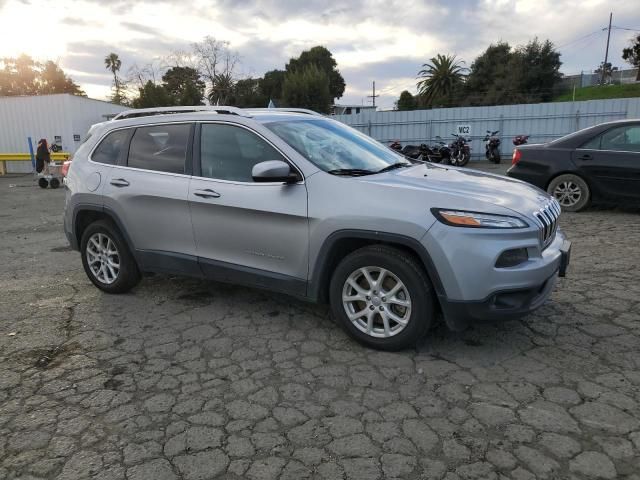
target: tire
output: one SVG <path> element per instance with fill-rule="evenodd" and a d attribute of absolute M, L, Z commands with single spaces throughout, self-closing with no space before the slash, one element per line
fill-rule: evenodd
<path fill-rule="evenodd" d="M 81 254 L 82 262 L 85 272 L 94 285 L 106 293 L 123 293 L 130 290 L 139 283 L 141 276 L 136 263 L 122 235 L 112 222 L 104 220 L 100 220 L 89 225 L 83 233 L 81 241 Z M 96 257 L 96 262 L 90 265 L 88 256 Z M 105 252 L 115 250 L 115 255 L 109 255 Z M 114 276 L 115 262 L 119 265 L 116 273 Z M 105 263 L 104 266 L 95 266 L 97 262 Z M 102 250 L 96 246 L 96 241 L 105 250 Z M 89 248 L 91 256 L 86 252 Z M 110 265 L 107 260 L 112 261 Z M 98 272 L 94 272 L 94 267 Z"/>
<path fill-rule="evenodd" d="M 339 264 L 333 273 L 330 285 L 330 300 L 332 315 L 351 337 L 363 344 L 381 350 L 394 351 L 413 346 L 424 337 L 432 323 L 435 315 L 435 303 L 432 286 L 422 266 L 411 256 L 395 248 L 382 245 L 372 245 L 357 250 L 346 256 Z M 383 268 L 387 272 L 382 280 L 383 290 L 379 290 L 376 284 Z M 389 298 L 379 294 L 386 290 L 388 292 L 395 288 L 400 289 Z M 386 329 L 382 317 L 390 314 L 404 322 L 398 322 L 388 317 Z M 362 270 L 368 271 L 373 284 L 368 282 Z M 353 286 L 354 282 L 361 290 L 360 294 Z M 353 322 L 348 315 L 348 311 L 353 314 Z M 343 297 L 353 298 L 349 301 L 343 301 Z"/>
<path fill-rule="evenodd" d="M 45 189 L 48 187 L 49 183 L 47 179 L 45 178 L 41 178 L 38 180 L 38 184 L 41 188 Z"/>
<path fill-rule="evenodd" d="M 554 178 L 547 187 L 547 192 L 556 198 L 560 204 L 563 211 L 576 212 L 581 210 L 588 206 L 590 202 L 591 196 L 589 187 L 585 180 L 579 176 L 574 174 L 563 174 Z"/>
<path fill-rule="evenodd" d="M 52 178 L 50 182 L 50 187 L 53 189 L 57 189 L 60 185 L 60 181 L 56 178 Z"/>
<path fill-rule="evenodd" d="M 470 154 L 466 152 L 461 152 L 460 156 L 457 163 L 457 166 L 462 167 L 466 166 L 468 163 L 470 159 Z"/>
<path fill-rule="evenodd" d="M 496 164 L 500 164 L 501 162 L 501 157 L 499 151 L 496 149 L 494 149 L 491 153 L 491 160 Z"/>

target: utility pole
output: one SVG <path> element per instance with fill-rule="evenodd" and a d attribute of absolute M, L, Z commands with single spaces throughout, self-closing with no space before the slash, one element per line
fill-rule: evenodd
<path fill-rule="evenodd" d="M 373 107 L 375 107 L 375 99 L 380 96 L 375 94 L 375 81 L 373 81 L 373 84 L 372 95 L 366 97 L 371 98 L 372 98 Z"/>
<path fill-rule="evenodd" d="M 611 11 L 610 16 L 608 30 L 607 42 L 606 44 L 605 59 L 602 67 L 601 80 L 601 84 L 604 85 L 605 81 L 605 73 L 607 69 L 608 56 L 610 40 L 611 29 L 612 21 L 612 13 Z"/>

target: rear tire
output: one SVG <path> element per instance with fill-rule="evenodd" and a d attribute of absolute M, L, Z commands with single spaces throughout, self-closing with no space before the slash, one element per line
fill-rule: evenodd
<path fill-rule="evenodd" d="M 41 188 L 45 189 L 48 187 L 49 183 L 47 179 L 45 178 L 41 178 L 38 180 L 38 184 Z"/>
<path fill-rule="evenodd" d="M 346 256 L 337 267 L 332 276 L 330 286 L 330 303 L 333 316 L 349 335 L 359 342 L 376 349 L 394 351 L 414 346 L 427 332 L 435 317 L 435 303 L 431 283 L 422 267 L 413 257 L 398 249 L 382 245 L 373 245 L 359 249 Z"/>
<path fill-rule="evenodd" d="M 577 175 L 571 174 L 562 174 L 552 180 L 547 188 L 547 192 L 556 198 L 564 211 L 575 212 L 582 210 L 589 205 L 591 196 L 589 187 L 585 180 Z"/>
<path fill-rule="evenodd" d="M 99 220 L 89 225 L 85 230 L 82 236 L 80 249 L 82 261 L 85 272 L 94 285 L 106 293 L 123 293 L 130 290 L 140 282 L 140 274 L 137 265 L 122 235 L 112 222 L 104 220 Z"/>

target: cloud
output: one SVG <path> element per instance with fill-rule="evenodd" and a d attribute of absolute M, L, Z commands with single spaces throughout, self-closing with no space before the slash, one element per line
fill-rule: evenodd
<path fill-rule="evenodd" d="M 360 103 L 369 92 L 374 79 L 382 96 L 376 102 L 390 108 L 402 89 L 415 90 L 415 77 L 421 65 L 437 53 L 456 54 L 470 66 L 474 58 L 490 44 L 504 39 L 514 46 L 526 43 L 536 35 L 542 39 L 549 38 L 561 47 L 563 70 L 569 74 L 595 68 L 604 56 L 605 33 L 597 33 L 585 39 L 579 38 L 606 25 L 611 5 L 609 0 L 352 0 L 134 0 L 59 0 L 50 6 L 26 5 L 18 0 L 0 0 L 4 19 L 46 14 L 47 21 L 63 26 L 41 41 L 37 32 L 30 36 L 29 46 L 34 49 L 47 44 L 38 54 L 60 59 L 63 66 L 72 72 L 77 81 L 110 86 L 110 78 L 103 65 L 104 56 L 113 50 L 120 54 L 125 72 L 132 64 L 144 65 L 175 50 L 184 50 L 207 34 L 231 42 L 231 47 L 239 52 L 242 62 L 240 73 L 246 76 L 259 76 L 268 70 L 284 67 L 289 58 L 315 45 L 323 45 L 331 50 L 347 83 L 347 90 L 342 101 Z M 640 25 L 640 11 L 635 0 L 616 0 L 613 23 L 631 27 Z M 615 66 L 626 67 L 619 55 L 633 33 L 616 30 L 612 34 L 610 56 Z M 14 36 L 0 31 L 0 51 L 7 52 Z"/>

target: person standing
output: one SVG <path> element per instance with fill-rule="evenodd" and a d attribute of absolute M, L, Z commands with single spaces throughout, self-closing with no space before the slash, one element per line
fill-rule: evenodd
<path fill-rule="evenodd" d="M 51 158 L 48 144 L 47 140 L 43 138 L 39 140 L 37 147 L 36 156 L 36 172 L 41 174 L 44 170 L 44 174 L 47 174 L 49 169 L 48 169 Z"/>

